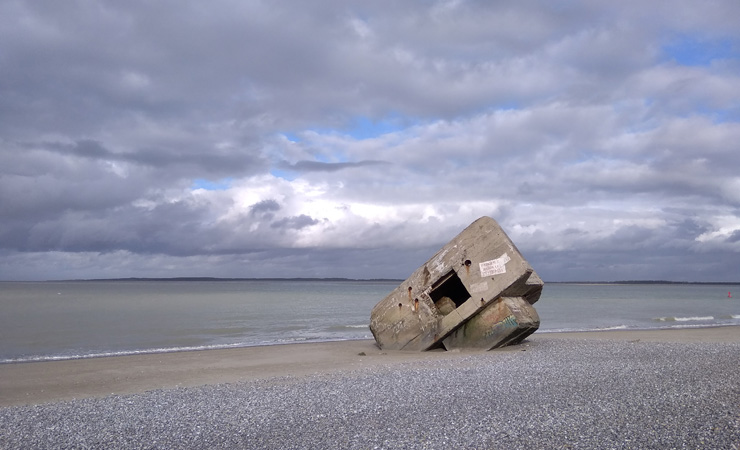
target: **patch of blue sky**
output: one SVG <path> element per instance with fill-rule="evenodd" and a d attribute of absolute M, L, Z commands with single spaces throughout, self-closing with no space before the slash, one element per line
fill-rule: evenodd
<path fill-rule="evenodd" d="M 282 133 L 281 133 L 285 138 L 292 142 L 296 143 L 302 141 L 301 137 L 294 133 L 288 132 L 284 132 Z"/>
<path fill-rule="evenodd" d="M 732 122 L 740 122 L 740 107 L 720 109 L 706 107 L 704 106 L 700 106 L 695 108 L 690 115 L 699 114 L 708 118 L 711 119 L 712 123 L 716 124 Z"/>
<path fill-rule="evenodd" d="M 356 116 L 348 119 L 344 125 L 339 127 L 330 129 L 320 128 L 309 129 L 317 134 L 326 135 L 347 135 L 357 140 L 362 140 L 376 138 L 388 134 L 404 130 L 419 123 L 416 119 L 398 114 L 391 114 L 379 119 L 375 119 L 364 116 Z"/>
<path fill-rule="evenodd" d="M 714 60 L 735 59 L 740 58 L 740 48 L 729 39 L 708 39 L 690 35 L 680 35 L 662 47 L 662 53 L 664 58 L 685 66 L 709 66 Z"/>
<path fill-rule="evenodd" d="M 219 190 L 225 190 L 232 186 L 231 185 L 233 178 L 225 178 L 220 180 L 214 181 L 206 179 L 197 179 L 193 180 L 192 187 L 193 190 L 197 189 L 212 190 L 210 191 Z"/>
<path fill-rule="evenodd" d="M 300 131 L 281 131 L 281 135 L 291 142 L 306 146 L 307 151 L 312 155 L 314 161 L 327 164 L 351 162 L 342 149 L 324 145 L 319 146 L 320 150 L 308 150 L 311 146 L 309 134 L 314 133 L 321 135 L 348 136 L 356 140 L 370 139 L 397 132 L 419 124 L 420 121 L 411 117 L 398 114 L 390 114 L 381 119 L 374 119 L 364 116 L 356 116 L 348 120 L 344 126 L 333 128 L 310 128 Z M 284 164 L 278 164 L 269 171 L 273 176 L 290 181 L 295 180 L 299 174 Z M 304 136 L 302 131 L 311 132 Z"/>
<path fill-rule="evenodd" d="M 410 126 L 414 121 L 399 115 L 393 115 L 382 119 L 376 120 L 363 116 L 355 117 L 350 123 L 344 132 L 355 139 L 360 140 L 376 138 L 388 134 L 400 131 Z"/>
<path fill-rule="evenodd" d="M 321 135 L 345 135 L 357 140 L 371 139 L 404 130 L 419 124 L 419 120 L 411 117 L 393 113 L 386 116 L 380 119 L 375 119 L 365 116 L 357 116 L 349 118 L 344 125 L 333 128 L 314 127 L 303 130 Z M 279 133 L 288 140 L 294 143 L 301 143 L 305 141 L 301 131 L 284 131 Z"/>
<path fill-rule="evenodd" d="M 292 181 L 296 179 L 298 175 L 296 171 L 274 168 L 270 170 L 270 174 L 277 178 L 281 178 L 288 181 Z"/>

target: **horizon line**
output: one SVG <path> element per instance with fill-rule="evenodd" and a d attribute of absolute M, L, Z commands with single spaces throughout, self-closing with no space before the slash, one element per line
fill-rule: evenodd
<path fill-rule="evenodd" d="M 362 281 L 385 282 L 402 282 L 406 280 L 398 278 L 359 278 L 337 277 L 121 277 L 117 278 L 64 279 L 34 280 L 4 280 L 0 282 L 91 282 L 114 281 L 213 281 L 327 281 Z M 684 284 L 707 285 L 740 285 L 740 281 L 681 281 L 659 280 L 625 280 L 609 281 L 597 280 L 593 281 L 583 280 L 574 281 L 543 281 L 547 284 L 611 284 L 615 285 L 624 284 Z"/>

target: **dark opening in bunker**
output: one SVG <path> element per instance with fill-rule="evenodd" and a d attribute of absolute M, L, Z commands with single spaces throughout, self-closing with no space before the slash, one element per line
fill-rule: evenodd
<path fill-rule="evenodd" d="M 456 309 L 471 297 L 467 290 L 455 271 L 453 270 L 434 283 L 430 292 L 430 296 L 439 309 L 442 302 L 440 300 L 446 297 L 450 299 L 454 304 Z"/>

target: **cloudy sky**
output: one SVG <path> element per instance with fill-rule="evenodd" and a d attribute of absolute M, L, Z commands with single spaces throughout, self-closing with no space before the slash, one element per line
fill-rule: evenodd
<path fill-rule="evenodd" d="M 545 281 L 659 279 L 681 281 L 740 281 L 740 1 L 675 1 L 352 1 L 168 0 L 156 1 L 6 1 L 0 2 L 0 280 L 175 276 L 405 278 L 473 220 L 484 215 L 496 218 Z"/>

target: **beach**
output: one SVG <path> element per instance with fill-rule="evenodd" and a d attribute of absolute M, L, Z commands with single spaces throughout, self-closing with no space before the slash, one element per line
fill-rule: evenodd
<path fill-rule="evenodd" d="M 424 352 L 382 351 L 370 340 L 312 343 L 10 364 L 0 364 L 0 448 L 729 448 L 740 448 L 740 326 L 636 331 L 610 331 L 571 333 L 536 333 L 521 344 L 492 351 Z"/>

